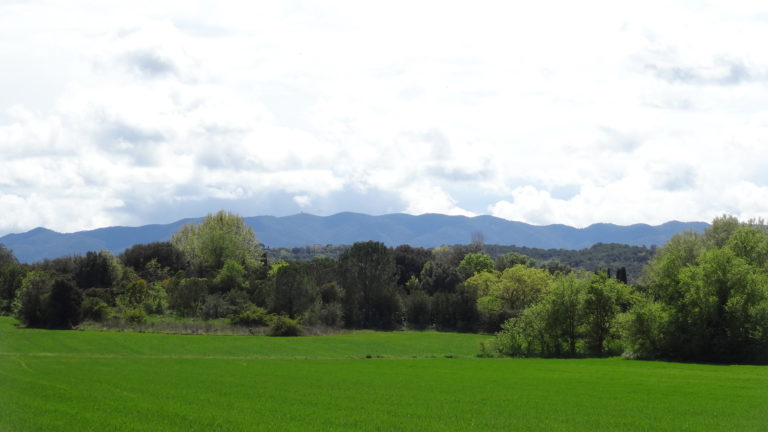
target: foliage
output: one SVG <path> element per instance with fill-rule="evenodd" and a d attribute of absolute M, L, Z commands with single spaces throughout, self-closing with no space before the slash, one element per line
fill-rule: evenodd
<path fill-rule="evenodd" d="M 669 331 L 669 319 L 670 309 L 662 303 L 654 301 L 646 296 L 641 296 L 636 302 L 631 311 L 622 317 L 620 326 L 623 330 L 625 343 L 627 344 L 625 356 L 630 358 L 645 359 L 651 359 L 657 356 L 664 355 L 666 351 L 665 339 Z"/>
<path fill-rule="evenodd" d="M 343 315 L 343 308 L 341 302 L 335 302 L 325 303 L 319 300 L 318 300 L 306 311 L 302 318 L 302 322 L 310 326 L 320 326 L 340 328 L 344 326 Z"/>
<path fill-rule="evenodd" d="M 479 273 L 492 271 L 494 268 L 494 262 L 487 254 L 481 253 L 469 253 L 464 256 L 457 268 L 457 272 L 463 281 Z"/>
<path fill-rule="evenodd" d="M 424 266 L 419 277 L 420 284 L 420 288 L 430 295 L 438 293 L 453 293 L 460 282 L 460 278 L 455 269 L 446 264 L 435 261 L 427 261 Z"/>
<path fill-rule="evenodd" d="M 132 282 L 127 286 L 122 295 L 118 297 L 116 302 L 118 307 L 122 309 L 135 308 L 141 308 L 148 314 L 164 314 L 168 308 L 168 296 L 166 291 L 161 283 L 149 283 L 141 278 Z"/>
<path fill-rule="evenodd" d="M 235 290 L 247 290 L 248 288 L 247 274 L 245 268 L 235 260 L 227 259 L 222 267 L 218 272 L 212 282 L 212 289 L 217 292 L 222 293 L 226 293 Z"/>
<path fill-rule="evenodd" d="M 314 296 L 315 290 L 314 282 L 303 263 L 295 262 L 273 266 L 269 273 L 272 287 L 269 304 L 272 312 L 286 315 L 292 318 L 296 318 L 306 312 L 315 300 Z"/>
<path fill-rule="evenodd" d="M 618 269 L 624 267 L 627 274 L 627 278 L 630 283 L 636 282 L 641 276 L 644 267 L 657 251 L 655 247 L 634 246 L 612 243 L 598 243 L 590 247 L 579 250 L 555 249 L 542 249 L 516 246 L 484 245 L 483 251 L 497 260 L 497 266 L 499 266 L 499 259 L 506 254 L 515 253 L 529 258 L 535 262 L 538 267 L 548 269 L 551 274 L 562 273 L 568 273 L 572 269 L 581 269 L 591 272 L 603 269 Z M 515 262 L 514 264 L 531 265 L 521 262 Z"/>
<path fill-rule="evenodd" d="M 395 262 L 398 274 L 397 286 L 405 286 L 410 279 L 419 276 L 425 264 L 429 261 L 433 259 L 433 255 L 430 249 L 417 248 L 406 245 L 400 245 L 394 249 Z"/>
<path fill-rule="evenodd" d="M 44 326 L 46 321 L 46 314 L 45 305 L 53 284 L 53 278 L 46 272 L 37 270 L 33 270 L 25 275 L 22 281 L 21 286 L 14 304 L 14 312 L 16 317 L 25 325 L 29 327 L 37 327 Z"/>
<path fill-rule="evenodd" d="M 98 287 L 116 287 L 125 276 L 124 268 L 119 260 L 108 251 L 102 251 L 98 252 L 87 252 L 85 256 L 75 258 L 75 264 L 76 268 L 73 276 L 75 282 L 79 288 L 84 289 Z"/>
<path fill-rule="evenodd" d="M 45 302 L 45 317 L 44 319 L 46 328 L 63 329 L 71 329 L 80 323 L 82 319 L 82 306 L 83 296 L 71 280 L 59 277 L 54 280 L 50 293 Z"/>
<path fill-rule="evenodd" d="M 83 301 L 82 306 L 82 311 L 83 319 L 100 322 L 109 317 L 110 312 L 109 305 L 101 299 L 97 297 L 86 296 Z"/>
<path fill-rule="evenodd" d="M 319 286 L 314 296 L 316 299 L 313 305 L 304 314 L 302 321 L 308 325 L 317 325 L 331 327 L 341 327 L 344 325 L 343 318 L 343 308 L 342 304 L 343 290 L 335 281 L 331 281 Z"/>
<path fill-rule="evenodd" d="M 310 245 L 306 246 L 289 248 L 270 248 L 265 251 L 270 262 L 274 262 L 279 260 L 290 261 L 311 261 L 317 259 L 326 259 L 334 261 L 338 260 L 342 253 L 350 247 L 349 245 Z"/>
<path fill-rule="evenodd" d="M 303 331 L 298 319 L 292 319 L 283 315 L 277 315 L 271 320 L 267 334 L 270 336 L 291 337 L 300 336 L 303 332 Z"/>
<path fill-rule="evenodd" d="M 400 317 L 401 308 L 400 299 L 396 290 L 397 271 L 392 251 L 383 244 L 378 242 L 363 242 L 355 244 L 341 256 L 339 264 L 341 286 L 344 290 L 344 321 L 347 326 L 358 328 L 371 328 L 390 329 L 395 327 L 401 322 Z"/>
<path fill-rule="evenodd" d="M 464 286 L 474 292 L 478 298 L 477 305 L 481 327 L 487 331 L 497 331 L 505 320 L 520 315 L 525 308 L 537 300 L 548 285 L 551 277 L 547 271 L 518 264 L 501 272 L 496 271 L 479 273 L 464 282 Z"/>
<path fill-rule="evenodd" d="M 429 308 L 436 328 L 445 331 L 455 330 L 456 331 L 469 332 L 477 330 L 478 314 L 476 306 L 477 298 L 475 294 L 470 290 L 463 288 L 451 293 L 439 292 L 432 296 L 432 301 Z"/>
<path fill-rule="evenodd" d="M 504 271 L 505 269 L 513 267 L 517 265 L 522 265 L 528 267 L 534 267 L 536 263 L 535 260 L 530 257 L 517 252 L 508 252 L 503 254 L 496 257 L 495 262 L 495 269 L 498 271 Z"/>
<path fill-rule="evenodd" d="M 622 346 L 619 342 L 621 335 L 618 316 L 628 309 L 633 301 L 630 288 L 624 284 L 607 277 L 607 273 L 599 272 L 595 274 L 577 273 L 557 276 L 550 280 L 537 301 L 525 308 L 519 316 L 515 316 L 505 322 L 496 337 L 496 349 L 503 355 L 528 357 L 533 356 L 569 356 L 618 354 Z M 522 265 L 514 268 L 525 269 Z"/>
<path fill-rule="evenodd" d="M 253 327 L 266 326 L 271 319 L 266 310 L 254 305 L 252 305 L 238 314 L 229 315 L 229 320 L 231 324 L 240 326 Z"/>
<path fill-rule="evenodd" d="M 408 328 L 421 330 L 426 328 L 431 324 L 430 319 L 430 298 L 423 290 L 412 290 L 405 300 L 405 317 Z"/>
<path fill-rule="evenodd" d="M 177 282 L 171 281 L 168 288 L 168 303 L 170 308 L 183 316 L 193 316 L 197 315 L 201 312 L 205 297 L 208 291 L 209 280 L 204 278 L 184 278 Z"/>
<path fill-rule="evenodd" d="M 598 272 L 591 280 L 586 289 L 583 307 L 585 321 L 583 335 L 586 346 L 587 353 L 591 355 L 600 356 L 606 353 L 611 341 L 617 340 L 621 337 L 616 320 L 619 313 L 626 312 L 632 302 L 632 296 L 629 286 L 617 280 L 609 278 L 606 273 Z"/>
<path fill-rule="evenodd" d="M 185 258 L 182 252 L 170 242 L 153 242 L 146 244 L 138 244 L 131 247 L 122 252 L 119 257 L 123 264 L 132 268 L 143 278 L 149 281 L 155 281 L 160 280 L 158 273 L 164 271 L 170 274 L 183 270 L 185 266 Z"/>
<path fill-rule="evenodd" d="M 758 225 L 740 223 L 733 217 L 725 216 L 715 219 L 704 235 L 689 233 L 675 236 L 652 261 L 645 276 L 650 298 L 629 313 L 627 338 L 637 356 L 668 359 L 723 362 L 768 362 L 768 233 Z"/>
<path fill-rule="evenodd" d="M 261 246 L 257 240 L 252 228 L 247 225 L 243 218 L 232 213 L 221 211 L 215 214 L 209 214 L 201 224 L 189 224 L 182 227 L 172 236 L 171 243 L 183 252 L 192 267 L 200 275 L 206 276 L 213 274 L 223 267 L 227 260 L 232 260 L 247 269 L 255 269 L 261 265 Z"/>
<path fill-rule="evenodd" d="M 0 244 L 0 314 L 6 314 L 12 312 L 12 304 L 17 295 L 18 290 L 21 288 L 21 283 L 24 276 L 27 271 L 25 267 L 16 259 L 11 250 L 7 249 L 4 245 Z"/>
<path fill-rule="evenodd" d="M 143 324 L 147 322 L 147 314 L 143 309 L 136 307 L 133 308 L 127 308 L 122 311 L 121 318 L 127 323 L 132 325 L 136 325 Z"/>

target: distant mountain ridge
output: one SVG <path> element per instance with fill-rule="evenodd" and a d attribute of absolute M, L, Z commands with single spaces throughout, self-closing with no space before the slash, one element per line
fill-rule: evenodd
<path fill-rule="evenodd" d="M 625 226 L 601 223 L 582 228 L 559 225 L 538 226 L 489 216 L 468 217 L 437 214 L 412 215 L 404 214 L 392 214 L 377 216 L 346 212 L 328 216 L 317 216 L 303 213 L 284 217 L 265 216 L 245 217 L 246 223 L 253 228 L 259 240 L 268 247 L 296 247 L 317 244 L 349 244 L 359 241 L 376 240 L 393 247 L 402 244 L 424 247 L 468 243 L 473 233 L 481 233 L 487 244 L 513 245 L 547 249 L 578 249 L 587 248 L 597 243 L 618 243 L 641 246 L 662 245 L 675 234 L 688 230 L 703 231 L 709 224 L 702 222 L 684 222 L 672 221 L 656 226 L 641 224 Z M 116 254 L 135 244 L 169 240 L 174 232 L 186 223 L 199 223 L 204 218 L 182 219 L 169 224 L 132 227 L 110 227 L 64 234 L 43 228 L 36 228 L 27 232 L 0 237 L 0 243 L 13 250 L 15 256 L 22 262 L 34 262 L 44 259 L 107 249 Z"/>

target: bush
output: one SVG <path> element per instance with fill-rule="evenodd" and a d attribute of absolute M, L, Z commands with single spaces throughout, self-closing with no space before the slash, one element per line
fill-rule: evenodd
<path fill-rule="evenodd" d="M 670 315 L 669 308 L 663 304 L 644 297 L 628 313 L 621 315 L 621 325 L 627 345 L 627 351 L 623 355 L 628 358 L 649 359 L 665 354 L 665 342 Z"/>
<path fill-rule="evenodd" d="M 100 322 L 106 319 L 109 315 L 109 305 L 101 299 L 97 297 L 86 297 L 83 302 L 82 309 L 83 319 Z"/>
<path fill-rule="evenodd" d="M 408 327 L 414 329 L 425 329 L 431 324 L 430 307 L 430 297 L 422 290 L 415 290 L 406 298 L 405 305 L 405 316 Z"/>
<path fill-rule="evenodd" d="M 229 316 L 230 323 L 233 325 L 251 327 L 266 326 L 271 320 L 271 318 L 265 309 L 254 305 L 251 306 L 239 314 L 234 314 Z"/>
<path fill-rule="evenodd" d="M 291 337 L 296 336 L 300 336 L 302 333 L 302 329 L 298 321 L 282 315 L 279 315 L 272 318 L 268 333 L 269 336 Z"/>
<path fill-rule="evenodd" d="M 44 326 L 45 322 L 45 304 L 53 283 L 53 280 L 50 275 L 42 271 L 31 271 L 22 280 L 21 288 L 17 294 L 13 307 L 16 316 L 25 326 L 32 327 Z"/>
<path fill-rule="evenodd" d="M 71 329 L 80 323 L 82 319 L 82 306 L 83 298 L 82 294 L 70 279 L 63 278 L 58 278 L 54 282 L 50 293 L 47 298 L 45 310 L 46 310 L 46 328 L 65 329 Z"/>
<path fill-rule="evenodd" d="M 169 307 L 181 315 L 187 317 L 199 315 L 201 311 L 208 289 L 209 281 L 204 278 L 187 278 L 175 283 L 171 283 L 167 289 Z"/>
<path fill-rule="evenodd" d="M 227 316 L 231 313 L 231 307 L 221 294 L 207 295 L 202 306 L 202 316 L 206 319 L 215 319 Z"/>
<path fill-rule="evenodd" d="M 128 323 L 132 325 L 144 324 L 147 320 L 147 316 L 144 310 L 140 308 L 127 308 L 122 313 L 122 318 Z"/>
<path fill-rule="evenodd" d="M 308 325 L 312 326 L 343 327 L 343 311 L 341 303 L 338 302 L 324 303 L 317 301 L 304 315 L 303 321 Z"/>

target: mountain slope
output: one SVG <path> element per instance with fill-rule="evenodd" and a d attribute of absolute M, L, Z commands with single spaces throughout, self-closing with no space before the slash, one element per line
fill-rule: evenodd
<path fill-rule="evenodd" d="M 254 229 L 260 241 L 269 247 L 295 247 L 314 244 L 350 244 L 357 241 L 376 240 L 391 246 L 402 244 L 426 247 L 468 243 L 473 233 L 481 233 L 488 244 L 512 245 L 542 248 L 583 249 L 598 243 L 620 243 L 632 245 L 662 245 L 674 234 L 688 230 L 702 231 L 708 224 L 700 222 L 670 222 L 657 226 L 642 224 L 623 226 L 608 224 L 596 224 L 580 229 L 562 225 L 536 226 L 489 216 L 468 217 L 427 214 L 417 216 L 402 214 L 375 216 L 353 213 L 340 213 L 326 217 L 303 214 L 282 217 L 264 216 L 248 217 L 244 220 Z M 38 227 L 23 234 L 10 234 L 0 238 L 0 243 L 13 250 L 16 257 L 23 262 L 32 262 L 67 255 L 84 253 L 91 250 L 107 250 L 118 253 L 134 244 L 168 240 L 185 223 L 199 222 L 202 218 L 180 220 L 171 224 L 134 227 L 111 227 L 65 234 Z"/>

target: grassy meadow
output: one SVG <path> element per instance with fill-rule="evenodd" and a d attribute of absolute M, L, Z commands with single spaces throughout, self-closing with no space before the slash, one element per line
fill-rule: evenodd
<path fill-rule="evenodd" d="M 12 319 L 0 317 L 0 431 L 108 431 L 375 430 L 502 430 L 559 431 L 634 430 L 661 431 L 764 431 L 768 426 L 768 366 L 727 366 L 631 361 L 619 359 L 476 359 L 482 335 L 427 332 L 383 332 L 359 331 L 336 335 L 296 338 L 272 338 L 261 336 L 214 336 L 84 331 L 53 331 L 14 328 Z"/>

